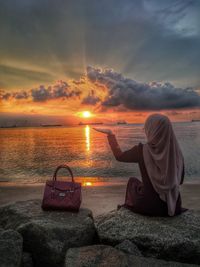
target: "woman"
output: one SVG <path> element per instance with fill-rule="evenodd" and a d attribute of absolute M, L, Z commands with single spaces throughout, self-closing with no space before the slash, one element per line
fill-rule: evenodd
<path fill-rule="evenodd" d="M 147 139 L 147 143 L 145 144 L 140 143 L 129 150 L 122 152 L 114 135 L 111 130 L 97 129 L 96 130 L 107 134 L 108 140 L 114 155 L 117 160 L 123 162 L 131 162 L 138 163 L 142 178 L 142 182 L 135 177 L 131 177 L 128 182 L 127 186 L 125 202 L 123 206 L 137 213 L 153 216 L 173 216 L 179 214 L 186 209 L 181 209 L 181 198 L 179 190 L 179 185 L 183 183 L 184 175 L 184 159 L 181 150 L 177 141 L 170 121 L 167 116 L 159 114 L 153 114 L 148 117 L 145 123 L 144 128 Z"/>

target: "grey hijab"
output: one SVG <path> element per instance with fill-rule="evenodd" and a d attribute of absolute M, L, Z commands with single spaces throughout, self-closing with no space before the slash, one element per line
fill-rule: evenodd
<path fill-rule="evenodd" d="M 161 199 L 167 203 L 168 209 L 168 215 L 173 216 L 175 212 L 176 207 L 176 203 L 179 195 L 179 187 L 183 170 L 184 160 L 182 153 L 176 138 L 173 130 L 172 125 L 168 117 L 160 114 L 151 114 L 147 119 L 144 126 L 145 131 L 147 139 L 147 143 L 143 145 L 143 156 L 148 175 L 155 190 L 159 195 Z"/>

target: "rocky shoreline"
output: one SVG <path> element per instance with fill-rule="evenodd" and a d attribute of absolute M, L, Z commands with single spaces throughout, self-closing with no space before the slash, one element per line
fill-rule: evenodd
<path fill-rule="evenodd" d="M 91 211 L 87 209 L 81 209 L 79 213 L 65 212 L 45 212 L 41 210 L 41 200 L 30 200 L 26 201 L 22 201 L 0 207 L 0 266 L 5 267 L 82 267 L 107 267 L 151 266 L 200 266 L 200 212 L 190 210 L 178 216 L 172 218 L 148 217 L 133 213 L 125 209 L 115 210 L 99 216 L 94 219 Z"/>

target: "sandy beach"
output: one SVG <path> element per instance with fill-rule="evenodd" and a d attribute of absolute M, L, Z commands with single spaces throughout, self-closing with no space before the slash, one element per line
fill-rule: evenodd
<path fill-rule="evenodd" d="M 126 189 L 126 184 L 113 184 L 107 185 L 103 184 L 96 186 L 84 186 L 82 192 L 83 201 L 82 202 L 82 207 L 91 209 L 94 216 L 116 209 L 117 205 L 123 203 Z M 22 201 L 30 199 L 42 199 L 44 187 L 44 184 L 40 184 L 34 185 L 26 184 L 18 185 L 6 183 L 2 183 L 0 186 L 0 205 L 2 205 L 17 201 Z M 181 193 L 182 197 L 183 207 L 191 209 L 200 210 L 200 182 L 187 182 L 181 186 Z"/>

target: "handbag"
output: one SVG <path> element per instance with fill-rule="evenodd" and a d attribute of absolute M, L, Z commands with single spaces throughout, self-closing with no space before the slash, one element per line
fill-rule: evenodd
<path fill-rule="evenodd" d="M 45 210 L 57 210 L 74 211 L 78 212 L 81 204 L 82 197 L 81 196 L 81 183 L 76 183 L 74 179 L 73 173 L 68 165 L 61 165 L 56 168 L 56 169 L 54 173 L 53 178 L 52 180 L 47 180 L 45 186 L 42 204 L 42 209 Z M 72 181 L 58 181 L 57 179 L 57 175 L 58 171 L 62 168 L 64 168 L 68 170 L 71 176 Z"/>

